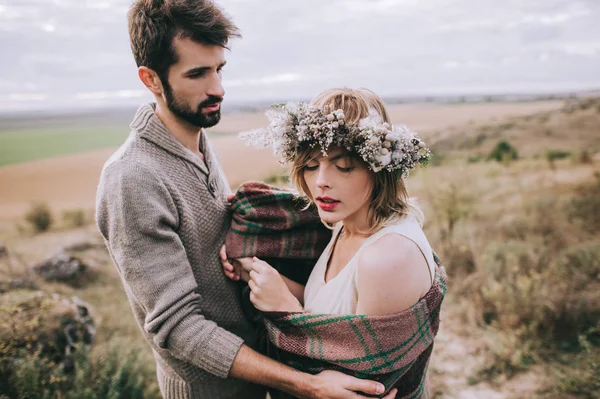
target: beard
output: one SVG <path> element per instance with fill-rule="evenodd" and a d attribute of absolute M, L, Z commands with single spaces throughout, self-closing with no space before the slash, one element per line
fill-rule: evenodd
<path fill-rule="evenodd" d="M 223 101 L 222 97 L 210 96 L 199 104 L 195 110 L 183 99 L 174 92 L 168 82 L 163 82 L 166 104 L 169 110 L 175 115 L 182 120 L 193 126 L 200 128 L 208 128 L 214 126 L 219 122 L 221 117 L 220 108 L 216 111 L 208 113 L 203 113 L 203 107 L 214 105 Z"/>

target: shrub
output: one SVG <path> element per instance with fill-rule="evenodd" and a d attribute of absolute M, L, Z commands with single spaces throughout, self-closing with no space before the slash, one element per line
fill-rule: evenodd
<path fill-rule="evenodd" d="M 25 216 L 26 221 L 30 223 L 34 228 L 38 232 L 43 232 L 49 229 L 53 222 L 53 218 L 50 209 L 47 204 L 43 203 L 34 204 Z"/>
<path fill-rule="evenodd" d="M 122 357 L 117 350 L 112 350 L 106 356 L 95 358 L 83 347 L 79 347 L 74 352 L 70 363 L 56 364 L 39 352 L 29 353 L 23 352 L 21 356 L 13 360 L 8 364 L 5 360 L 5 365 L 0 382 L 0 395 L 17 399 L 44 399 L 48 398 L 81 399 L 102 399 L 106 398 L 117 399 L 144 398 L 144 387 L 136 352 L 131 352 Z"/>
<path fill-rule="evenodd" d="M 551 168 L 553 169 L 555 168 L 554 161 L 563 159 L 571 157 L 571 153 L 567 151 L 559 150 L 548 150 L 546 153 L 546 159 L 549 163 Z"/>
<path fill-rule="evenodd" d="M 72 227 L 83 227 L 86 223 L 86 216 L 84 211 L 80 209 L 73 210 L 67 210 L 63 211 L 62 215 L 62 219 L 65 225 Z"/>
<path fill-rule="evenodd" d="M 600 174 L 597 173 L 595 182 L 591 184 L 585 184 L 578 187 L 576 191 L 577 195 L 572 200 L 570 205 L 569 216 L 573 219 L 579 220 L 582 224 L 584 229 L 590 233 L 594 234 L 600 232 Z"/>
<path fill-rule="evenodd" d="M 467 159 L 467 163 L 471 164 L 476 163 L 478 163 L 482 161 L 482 157 L 479 155 L 472 155 L 474 156 L 469 156 Z"/>
<path fill-rule="evenodd" d="M 505 141 L 500 141 L 496 146 L 490 153 L 488 156 L 488 160 L 493 160 L 499 162 L 509 162 L 513 160 L 518 160 L 518 152 L 509 142 Z"/>
<path fill-rule="evenodd" d="M 288 175 L 281 173 L 274 173 L 267 176 L 263 179 L 264 183 L 276 186 L 284 186 L 289 184 L 290 180 Z"/>
<path fill-rule="evenodd" d="M 593 163 L 593 160 L 591 155 L 589 151 L 585 150 L 580 152 L 577 158 L 577 162 L 583 164 L 589 164 Z"/>
<path fill-rule="evenodd" d="M 445 157 L 445 156 L 442 152 L 432 150 L 430 159 L 428 165 L 434 167 L 440 166 L 444 163 Z"/>
<path fill-rule="evenodd" d="M 595 348 L 582 338 L 582 345 L 586 349 L 581 353 L 576 356 L 570 356 L 566 359 L 561 359 L 561 363 L 569 364 L 568 368 L 563 366 L 554 380 L 554 384 L 542 392 L 540 397 L 548 399 L 576 397 L 580 398 L 589 399 L 597 398 L 598 392 L 600 392 L 600 349 Z"/>

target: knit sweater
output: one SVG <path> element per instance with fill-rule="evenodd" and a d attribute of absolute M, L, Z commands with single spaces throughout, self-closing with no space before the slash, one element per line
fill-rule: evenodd
<path fill-rule="evenodd" d="M 201 133 L 200 150 L 205 158 L 204 162 L 175 139 L 155 115 L 154 105 L 143 105 L 138 111 L 131 125 L 132 130 L 127 142 L 105 163 L 97 191 L 96 218 L 111 257 L 120 275 L 137 323 L 154 351 L 160 388 L 164 398 L 227 398 L 250 388 L 246 382 L 227 378 L 234 359 L 243 342 L 252 347 L 256 339 L 255 332 L 244 316 L 241 306 L 238 285 L 224 276 L 218 253 L 230 224 L 225 197 L 229 189 L 214 152 L 204 133 Z"/>

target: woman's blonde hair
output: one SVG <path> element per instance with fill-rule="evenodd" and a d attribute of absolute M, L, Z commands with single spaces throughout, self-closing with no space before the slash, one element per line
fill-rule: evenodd
<path fill-rule="evenodd" d="M 396 220 L 409 214 L 413 214 L 422 225 L 423 219 L 423 213 L 417 205 L 415 200 L 409 198 L 403 179 L 397 177 L 395 173 L 383 170 L 377 173 L 372 172 L 372 180 L 371 199 L 368 213 L 370 231 L 365 233 L 372 233 L 382 228 Z M 356 124 L 363 118 L 367 117 L 370 109 L 373 109 L 379 113 L 385 122 L 392 124 L 384 103 L 376 94 L 366 89 L 335 88 L 324 91 L 313 99 L 311 104 L 321 108 L 327 108 L 331 110 L 343 109 L 346 123 Z M 304 176 L 305 165 L 314 157 L 315 148 L 304 148 L 299 151 L 293 163 L 291 173 L 292 180 L 301 194 L 307 197 L 309 201 L 314 202 Z M 356 154 L 349 154 L 354 162 L 365 162 Z"/>

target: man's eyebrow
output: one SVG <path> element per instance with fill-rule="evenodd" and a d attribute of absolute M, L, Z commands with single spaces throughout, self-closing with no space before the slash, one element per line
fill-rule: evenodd
<path fill-rule="evenodd" d="M 204 73 L 208 71 L 213 68 L 207 66 L 199 66 L 201 67 L 197 67 L 190 69 L 184 73 L 184 76 L 188 77 L 194 75 L 199 75 Z M 219 64 L 218 68 L 222 68 L 226 65 L 226 61 L 223 61 L 223 62 Z"/>
<path fill-rule="evenodd" d="M 187 70 L 184 74 L 184 76 L 200 75 L 207 71 L 211 69 L 210 67 L 206 66 L 200 66 L 202 67 L 197 67 Z"/>

